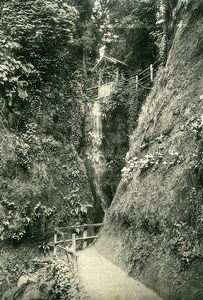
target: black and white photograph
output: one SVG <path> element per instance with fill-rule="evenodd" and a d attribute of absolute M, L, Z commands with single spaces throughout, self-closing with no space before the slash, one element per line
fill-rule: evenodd
<path fill-rule="evenodd" d="M 203 0 L 0 0 L 0 300 L 203 300 Z"/>

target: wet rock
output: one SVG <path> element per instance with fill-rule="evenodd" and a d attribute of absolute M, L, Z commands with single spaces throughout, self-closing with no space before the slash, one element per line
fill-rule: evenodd
<path fill-rule="evenodd" d="M 25 290 L 22 300 L 39 300 L 41 299 L 40 294 L 40 293 L 39 289 L 37 285 L 29 285 Z"/>
<path fill-rule="evenodd" d="M 15 293 L 18 291 L 18 287 L 14 287 L 6 291 L 3 295 L 2 300 L 13 300 L 14 298 Z"/>
<path fill-rule="evenodd" d="M 35 280 L 29 276 L 27 275 L 22 275 L 19 279 L 17 283 L 17 287 L 20 288 L 23 284 L 27 284 L 29 282 L 35 282 Z"/>

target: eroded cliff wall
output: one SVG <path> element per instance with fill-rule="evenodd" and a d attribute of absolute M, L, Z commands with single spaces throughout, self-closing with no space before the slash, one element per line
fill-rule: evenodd
<path fill-rule="evenodd" d="M 97 246 L 103 254 L 129 272 L 129 274 L 139 279 L 167 299 L 173 299 L 196 300 L 203 299 L 202 285 L 203 275 L 202 250 L 203 233 L 203 199 L 202 195 L 203 167 L 202 163 L 203 157 L 202 149 L 203 141 L 203 53 L 203 4 L 201 0 L 196 1 L 186 1 L 181 6 L 179 2 L 174 23 L 174 35 L 166 66 L 160 70 L 153 88 L 142 109 L 136 130 L 131 138 L 129 154 L 120 184 L 106 218 Z"/>

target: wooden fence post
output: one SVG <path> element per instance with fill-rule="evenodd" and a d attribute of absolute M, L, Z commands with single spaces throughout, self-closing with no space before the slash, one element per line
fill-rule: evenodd
<path fill-rule="evenodd" d="M 54 234 L 54 256 L 58 255 L 57 254 L 57 232 L 55 229 Z"/>
<path fill-rule="evenodd" d="M 138 76 L 137 74 L 135 80 L 136 78 L 136 92 L 138 92 Z"/>
<path fill-rule="evenodd" d="M 83 235 L 84 240 L 83 241 L 83 248 L 84 250 L 87 246 L 87 240 L 85 239 L 87 236 L 87 228 L 84 228 Z"/>
<path fill-rule="evenodd" d="M 72 234 L 72 242 L 73 256 L 73 267 L 76 272 L 77 268 L 77 261 L 76 246 L 76 234 L 74 234 L 76 233 Z"/>
<path fill-rule="evenodd" d="M 69 263 L 71 263 L 72 259 L 71 255 L 68 251 L 67 254 L 67 258 Z"/>
<path fill-rule="evenodd" d="M 154 79 L 153 68 L 153 64 L 150 64 L 150 79 L 152 83 Z"/>

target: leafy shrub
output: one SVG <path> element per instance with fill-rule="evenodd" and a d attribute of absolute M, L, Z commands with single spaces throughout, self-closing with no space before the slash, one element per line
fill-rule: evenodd
<path fill-rule="evenodd" d="M 51 299 L 55 299 L 66 300 L 71 299 L 75 300 L 79 300 L 84 299 L 82 293 L 81 293 L 78 281 L 76 279 L 75 274 L 73 268 L 71 264 L 68 264 L 60 260 L 56 260 L 55 262 L 54 260 L 52 267 L 54 279 L 54 283 L 53 288 L 54 294 L 53 294 Z"/>
<path fill-rule="evenodd" d="M 39 251 L 42 253 L 43 253 L 44 256 L 49 255 L 50 251 L 50 245 L 45 241 L 41 243 L 40 244 L 38 247 Z"/>
<path fill-rule="evenodd" d="M 24 238 L 32 229 L 34 227 L 37 232 L 38 230 L 40 234 L 44 235 L 45 231 L 45 227 L 53 215 L 55 208 L 49 208 L 43 205 L 39 202 L 34 208 L 31 207 L 31 203 L 27 202 L 21 209 L 21 211 L 17 210 L 17 206 L 12 202 L 4 200 L 1 203 L 5 209 L 6 214 L 5 215 L 5 220 L 3 221 L 4 229 L 4 233 L 3 238 L 8 239 L 15 242 L 18 242 Z"/>

